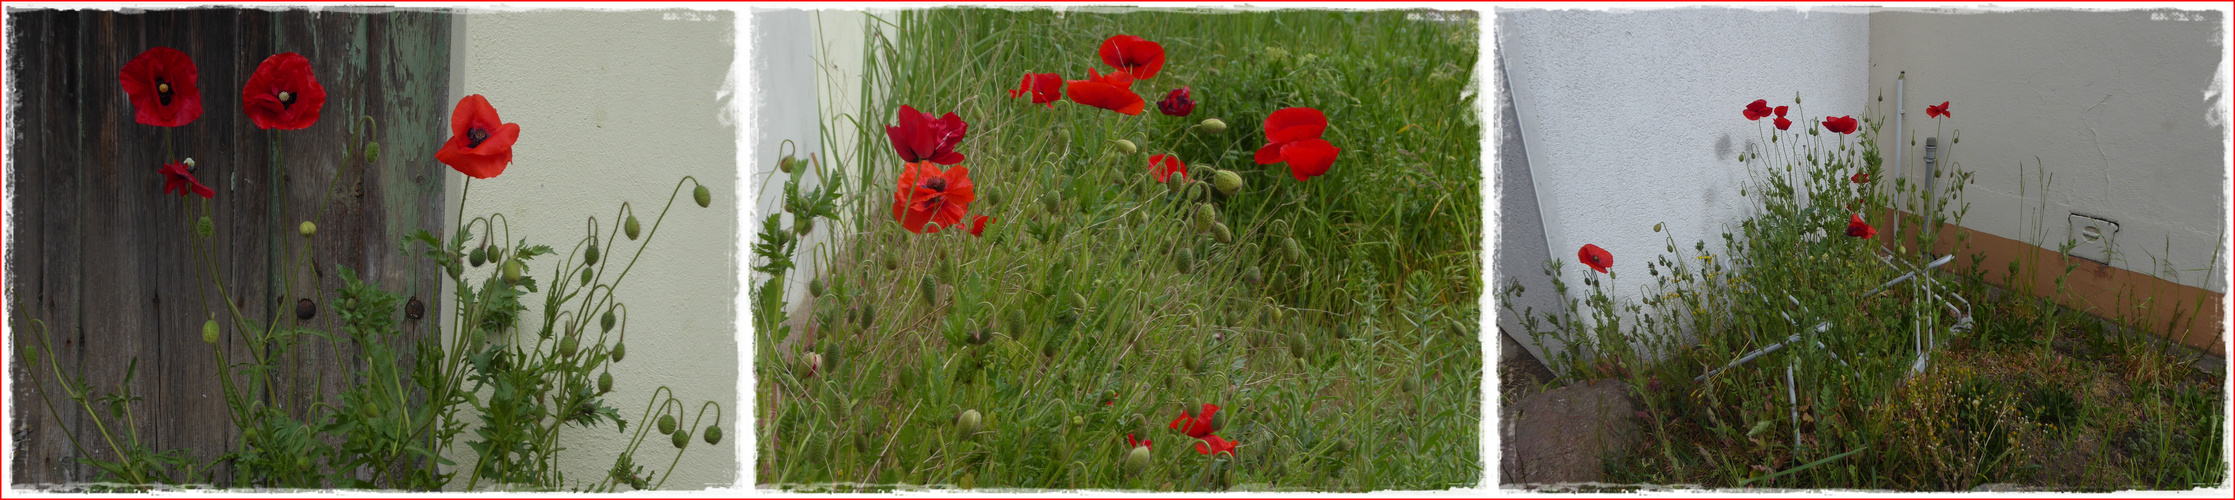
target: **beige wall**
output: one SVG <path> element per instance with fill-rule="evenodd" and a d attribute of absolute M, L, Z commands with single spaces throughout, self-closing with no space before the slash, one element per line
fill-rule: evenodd
<path fill-rule="evenodd" d="M 697 440 L 665 487 L 673 490 L 744 485 L 738 451 L 750 442 L 749 420 L 738 403 L 741 353 L 737 339 L 739 193 L 744 191 L 738 168 L 739 134 L 724 84 L 732 69 L 739 17 L 728 11 L 570 10 L 469 11 L 455 20 L 453 99 L 475 93 L 487 96 L 505 120 L 522 126 L 513 164 L 500 178 L 474 181 L 464 214 L 505 213 L 514 233 L 565 252 L 584 231 L 584 220 L 593 215 L 609 226 L 622 200 L 637 208 L 646 232 L 677 181 L 688 174 L 710 186 L 714 204 L 702 210 L 684 193 L 619 291 L 630 309 L 628 358 L 612 368 L 617 384 L 607 401 L 635 425 L 656 386 L 668 386 L 695 411 L 706 400 L 723 404 L 725 439 L 718 447 Z M 567 428 L 562 434 L 567 475 L 580 481 L 600 477 L 627 441 L 608 426 L 594 429 Z M 655 433 L 638 454 L 637 463 L 664 473 L 675 450 Z M 455 211 L 464 177 L 452 173 L 447 210 Z M 608 258 L 625 258 L 616 248 L 633 251 L 637 242 L 607 243 Z M 534 274 L 549 280 L 551 259 Z"/>
<path fill-rule="evenodd" d="M 1906 132 L 1897 140 L 1890 124 L 1882 137 L 1888 141 L 1914 139 L 1918 145 L 1938 131 L 1943 149 L 1952 146 L 1957 167 L 1977 172 L 1976 183 L 1966 187 L 1971 208 L 1961 225 L 2006 238 L 2054 249 L 2068 238 L 2067 215 L 2076 213 L 2109 219 L 2119 224 L 2109 264 L 2186 285 L 2226 293 L 2227 131 L 2225 88 L 2215 88 L 2215 76 L 2224 73 L 2222 40 L 2227 37 L 2225 13 L 2168 10 L 1996 12 L 1886 9 L 1870 15 L 1870 88 L 1894 108 L 1896 77 L 1906 71 Z M 1921 182 L 1919 148 L 1904 144 L 1910 180 Z M 1924 107 L 1950 101 L 1953 118 L 1936 121 L 1925 116 Z M 2037 187 L 2044 171 L 2054 177 L 2046 192 Z M 1887 141 L 1881 148 L 1891 157 L 1895 144 Z M 1949 142 L 1960 128 L 1961 143 Z"/>

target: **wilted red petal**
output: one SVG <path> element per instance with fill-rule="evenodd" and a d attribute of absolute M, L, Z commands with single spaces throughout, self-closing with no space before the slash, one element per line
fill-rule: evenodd
<path fill-rule="evenodd" d="M 1867 238 L 1872 238 L 1877 234 L 1873 227 L 1866 223 L 1857 215 L 1851 215 L 1851 220 L 1846 230 L 1846 234 L 1853 237 L 1869 239 Z"/>
<path fill-rule="evenodd" d="M 975 217 L 969 230 L 970 234 L 974 236 L 981 236 L 986 226 L 996 220 L 988 216 L 980 215 Z"/>
<path fill-rule="evenodd" d="M 1281 155 L 1290 168 L 1292 175 L 1301 182 L 1326 173 L 1341 151 L 1323 139 L 1314 138 L 1288 143 L 1281 148 Z"/>
<path fill-rule="evenodd" d="M 159 168 L 159 172 L 165 177 L 164 193 L 169 194 L 175 192 L 179 195 L 184 196 L 190 192 L 206 199 L 214 197 L 214 190 L 202 184 L 198 180 L 187 168 L 183 163 L 174 162 L 166 164 Z"/>
<path fill-rule="evenodd" d="M 127 63 L 119 72 L 119 81 L 134 108 L 136 122 L 148 125 L 173 127 L 187 124 L 198 118 L 203 110 L 197 82 L 198 70 L 190 58 L 182 52 L 168 47 L 154 47 L 145 51 Z"/>

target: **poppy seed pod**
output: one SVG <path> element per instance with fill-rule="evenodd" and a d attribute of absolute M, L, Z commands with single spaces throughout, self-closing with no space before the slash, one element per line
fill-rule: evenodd
<path fill-rule="evenodd" d="M 640 234 L 640 224 L 637 218 L 632 214 L 625 219 L 624 226 L 624 232 L 627 238 L 634 240 L 638 238 Z"/>
<path fill-rule="evenodd" d="M 657 429 L 663 434 L 672 434 L 676 429 L 677 423 L 675 418 L 671 415 L 662 415 L 657 422 Z"/>
<path fill-rule="evenodd" d="M 522 268 L 520 263 L 516 260 L 507 260 L 503 270 L 504 280 L 509 284 L 519 282 L 522 276 Z"/>
<path fill-rule="evenodd" d="M 487 254 L 483 247 L 475 247 L 469 254 L 467 262 L 474 267 L 479 267 L 487 262 Z"/>
<path fill-rule="evenodd" d="M 1212 183 L 1223 195 L 1231 197 L 1237 193 L 1244 185 L 1243 179 L 1235 172 L 1228 170 L 1215 170 L 1212 176 Z"/>
<path fill-rule="evenodd" d="M 313 222 L 305 221 L 299 225 L 299 232 L 302 236 L 307 238 L 315 235 L 317 228 Z"/>
<path fill-rule="evenodd" d="M 202 339 L 205 343 L 214 345 L 219 339 L 220 335 L 220 328 L 218 323 L 214 319 L 208 321 L 203 325 L 202 332 Z"/>
<path fill-rule="evenodd" d="M 982 431 L 984 423 L 982 414 L 976 410 L 966 410 L 956 417 L 956 422 L 957 430 L 961 438 L 967 439 Z"/>
<path fill-rule="evenodd" d="M 1197 129 L 1210 134 L 1218 134 L 1223 132 L 1227 128 L 1227 124 L 1218 118 L 1210 118 L 1202 121 L 1196 127 Z"/>
<path fill-rule="evenodd" d="M 1145 472 L 1150 465 L 1152 459 L 1150 447 L 1145 446 L 1135 446 L 1129 451 L 1124 463 L 1124 467 L 1127 474 L 1137 476 Z"/>
<path fill-rule="evenodd" d="M 625 343 L 621 343 L 617 342 L 613 348 L 609 355 L 610 359 L 614 362 L 620 362 L 625 356 L 626 351 L 625 347 Z"/>
<path fill-rule="evenodd" d="M 690 439 L 690 432 L 687 430 L 677 430 L 672 436 L 672 443 L 676 448 L 681 449 L 686 448 Z"/>
<path fill-rule="evenodd" d="M 605 372 L 600 375 L 597 384 L 599 393 L 602 394 L 611 392 L 613 384 L 613 378 L 610 372 Z"/>
<path fill-rule="evenodd" d="M 205 216 L 198 219 L 196 226 L 196 234 L 206 238 L 211 236 L 214 232 L 214 223 L 210 217 Z"/>
<path fill-rule="evenodd" d="M 295 313 L 298 320 L 308 321 L 316 316 L 318 308 L 315 302 L 308 298 L 299 299 L 295 307 Z"/>
<path fill-rule="evenodd" d="M 703 430 L 703 440 L 710 445 L 718 445 L 722 439 L 723 434 L 721 428 L 717 425 L 710 425 Z"/>
<path fill-rule="evenodd" d="M 703 208 L 709 207 L 711 202 L 711 195 L 709 189 L 703 185 L 699 185 L 694 188 L 693 197 L 697 204 Z"/>
<path fill-rule="evenodd" d="M 1120 139 L 1110 141 L 1115 147 L 1115 148 L 1125 154 L 1135 154 L 1138 150 L 1138 146 L 1130 140 Z"/>

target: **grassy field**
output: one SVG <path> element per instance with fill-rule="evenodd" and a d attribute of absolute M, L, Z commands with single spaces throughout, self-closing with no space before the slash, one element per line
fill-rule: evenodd
<path fill-rule="evenodd" d="M 889 96 L 865 99 L 860 116 L 833 117 L 822 134 L 859 136 L 856 151 L 825 151 L 793 174 L 845 187 L 793 194 L 794 213 L 772 219 L 756 245 L 757 475 L 765 487 L 846 491 L 920 487 L 1177 490 L 1331 490 L 1438 489 L 1476 485 L 1482 476 L 1480 310 L 1480 132 L 1472 80 L 1480 29 L 1474 17 L 1415 12 L 1213 12 L 942 9 L 872 19 L 864 87 L 890 86 Z M 970 125 L 959 147 L 978 193 L 970 212 L 994 217 L 982 236 L 910 233 L 893 222 L 893 190 L 901 163 L 883 133 L 903 103 L 933 114 L 955 113 Z M 1103 40 L 1124 33 L 1160 43 L 1169 57 L 1161 73 L 1133 84 L 1149 110 L 1132 117 L 1064 100 L 1051 108 L 1007 95 L 1028 72 L 1084 79 Z M 1298 182 L 1283 164 L 1255 164 L 1267 114 L 1289 106 L 1321 109 L 1330 123 L 1323 137 L 1342 151 L 1327 174 Z M 1204 454 L 1172 421 L 1216 404 L 1216 436 L 1239 444 L 1231 454 Z M 1148 174 L 1152 154 L 1175 154 L 1189 165 L 1188 184 L 1165 185 Z M 1160 115 L 1155 102 L 1183 84 L 1200 104 L 1186 117 Z M 786 303 L 777 291 L 784 280 L 813 280 L 811 303 Z M 843 244 L 800 249 L 792 235 L 835 230 Z M 1231 171 L 1245 183 L 1233 194 L 1212 192 L 1213 169 Z M 827 262 L 822 278 L 791 274 L 793 261 Z M 1197 125 L 1208 117 L 1230 125 L 1221 133 Z M 1127 436 L 1154 442 L 1136 451 Z"/>
<path fill-rule="evenodd" d="M 1653 258 L 1648 276 L 1601 275 L 1574 263 L 1552 262 L 1545 272 L 1582 271 L 1584 288 L 1555 292 L 1580 299 L 1559 311 L 1518 310 L 1532 335 L 1563 338 L 1583 345 L 1554 363 L 1554 379 L 1506 385 L 1507 405 L 1538 390 L 1579 380 L 1620 379 L 1636 387 L 1644 436 L 1634 452 L 1606 464 L 1609 480 L 1617 483 L 1813 489 L 1968 490 L 1985 486 L 2066 490 L 2181 489 L 2226 485 L 2224 371 L 2214 374 L 2195 369 L 2197 354 L 2119 329 L 2148 330 L 2115 312 L 2064 310 L 2040 297 L 2070 293 L 2060 276 L 2054 290 L 1998 289 L 1965 241 L 1953 239 L 1953 258 L 1971 262 L 1931 272 L 1937 279 L 1884 284 L 1941 256 L 1920 254 L 1919 248 L 1939 248 L 1941 235 L 1889 243 L 1856 225 L 1890 228 L 1890 215 L 1850 219 L 1856 214 L 1932 214 L 1930 223 L 1958 224 L 1969 206 L 1962 196 L 1971 174 L 1952 170 L 1930 192 L 1902 180 L 1888 182 L 1873 137 L 1882 121 L 1865 115 L 1857 135 L 1803 132 L 1814 124 L 1796 112 L 1801 125 L 1788 132 L 1764 126 L 1758 147 L 1741 157 L 1754 176 L 1741 193 L 1757 203 L 1754 217 L 1718 235 L 1665 235 L 1668 253 Z M 2080 263 L 2014 261 L 2006 276 L 2069 275 Z M 1643 303 L 1614 300 L 1608 293 L 1619 286 L 1645 289 Z M 2122 302 L 2194 311 L 2209 304 L 2154 303 L 2149 297 L 2129 297 Z M 1917 228 L 1929 221 L 1904 215 L 1900 227 Z M 1931 353 L 1922 371 L 1915 368 L 1920 352 Z M 1526 293 L 1511 284 L 1500 295 Z"/>

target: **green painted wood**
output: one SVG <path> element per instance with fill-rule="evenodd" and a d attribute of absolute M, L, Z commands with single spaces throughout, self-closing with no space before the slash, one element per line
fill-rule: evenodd
<path fill-rule="evenodd" d="M 140 360 L 132 394 L 140 398 L 128 426 L 153 450 L 188 449 L 197 459 L 211 460 L 238 442 L 223 401 L 213 348 L 200 341 L 200 324 L 230 300 L 255 318 L 293 323 L 293 303 L 282 304 L 283 277 L 322 306 L 307 326 L 330 330 L 338 327 L 324 302 L 342 285 L 334 266 L 348 266 L 388 290 L 419 298 L 429 307 L 421 320 L 406 320 L 401 346 L 437 332 L 440 268 L 403 252 L 399 241 L 413 230 L 442 228 L 443 167 L 431 158 L 448 132 L 449 21 L 446 12 L 353 9 L 344 11 L 198 9 L 130 13 L 50 10 L 10 12 L 9 30 L 16 34 L 9 87 L 19 91 L 19 139 L 8 153 L 15 164 L 6 186 L 16 197 L 9 286 L 13 341 L 27 339 L 28 318 L 47 321 L 65 373 L 102 389 L 114 389 L 133 359 Z M 69 443 L 68 428 L 99 459 L 112 459 L 83 413 L 58 405 L 51 414 L 29 389 L 28 366 L 18 363 L 8 406 L 15 418 L 14 480 L 18 484 L 72 483 L 96 479 Z M 172 154 L 164 153 L 164 128 L 137 124 L 116 75 L 126 61 L 153 45 L 177 48 L 196 60 L 205 112 L 196 122 L 169 130 Z M 255 128 L 240 109 L 240 87 L 265 56 L 292 51 L 307 56 L 330 97 L 317 124 L 302 130 L 275 133 Z M 162 193 L 157 167 L 171 157 L 195 157 L 198 177 L 220 193 L 210 204 L 217 230 L 211 254 L 223 268 L 223 295 L 195 271 L 190 235 L 196 205 Z M 262 395 L 269 403 L 300 412 L 365 368 L 354 348 L 314 342 L 291 362 L 298 385 Z M 368 165 L 345 140 L 365 114 L 377 118 L 381 159 Z M 294 228 L 308 218 L 321 228 L 307 246 L 312 264 L 293 277 L 274 272 L 302 242 Z M 235 361 L 251 355 L 239 332 L 227 327 L 223 344 Z M 51 373 L 41 379 L 54 394 Z"/>

